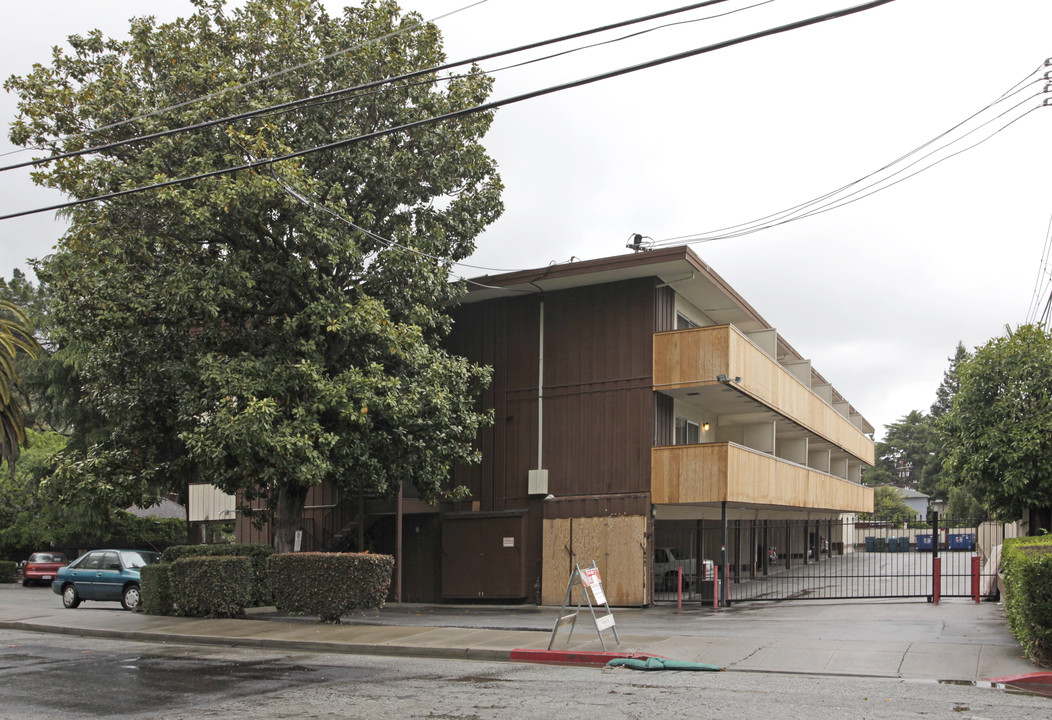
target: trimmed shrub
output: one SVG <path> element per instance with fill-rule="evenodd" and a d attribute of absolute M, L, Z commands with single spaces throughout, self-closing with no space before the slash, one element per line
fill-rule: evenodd
<path fill-rule="evenodd" d="M 249 558 L 251 579 L 251 600 L 248 607 L 261 607 L 273 604 L 268 573 L 267 559 L 275 552 L 272 547 L 260 544 L 223 544 L 221 545 L 185 545 L 169 547 L 162 554 L 162 562 L 171 562 L 186 557 L 217 556 L 237 556 Z"/>
<path fill-rule="evenodd" d="M 1030 659 L 1041 666 L 1052 667 L 1052 535 L 1009 539 L 1005 541 L 1002 551 L 1002 567 L 1006 589 L 1005 608 L 1008 625 Z"/>
<path fill-rule="evenodd" d="M 17 564 L 12 561 L 0 561 L 0 583 L 12 583 L 17 582 Z"/>
<path fill-rule="evenodd" d="M 381 608 L 389 590 L 394 564 L 392 556 L 363 553 L 309 553 L 278 554 L 271 556 L 268 562 L 273 594 L 278 609 L 292 614 L 317 615 L 321 622 L 339 623 L 341 616 L 355 610 Z"/>
<path fill-rule="evenodd" d="M 251 571 L 249 559 L 244 556 L 182 557 L 168 565 L 168 577 L 175 614 L 196 617 L 231 617 L 242 615 L 251 600 Z"/>
<path fill-rule="evenodd" d="M 170 586 L 169 572 L 170 564 L 162 562 L 145 566 L 140 569 L 140 581 L 143 612 L 154 615 L 172 615 L 174 610 Z"/>

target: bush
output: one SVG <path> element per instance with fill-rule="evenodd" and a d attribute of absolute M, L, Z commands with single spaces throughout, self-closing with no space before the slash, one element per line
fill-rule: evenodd
<path fill-rule="evenodd" d="M 1052 536 L 1040 536 L 1009 539 L 1005 541 L 1002 551 L 1002 566 L 1006 591 L 1005 606 L 1008 625 L 1021 644 L 1028 657 L 1037 664 L 1048 667 L 1052 666 Z"/>
<path fill-rule="evenodd" d="M 12 561 L 0 561 L 0 583 L 12 583 L 17 582 L 17 564 Z"/>
<path fill-rule="evenodd" d="M 274 552 L 272 547 L 260 544 L 225 544 L 223 545 L 184 545 L 169 547 L 162 554 L 162 562 L 173 562 L 183 557 L 220 556 L 233 556 L 246 557 L 250 563 L 251 583 L 251 598 L 249 606 L 260 607 L 273 604 L 270 588 L 267 560 Z"/>
<path fill-rule="evenodd" d="M 391 556 L 362 553 L 289 553 L 273 555 L 268 562 L 273 594 L 278 609 L 294 614 L 317 615 L 322 622 L 339 623 L 342 615 L 354 610 L 382 607 L 390 586 L 394 560 Z"/>
<path fill-rule="evenodd" d="M 174 612 L 179 615 L 197 617 L 231 617 L 243 614 L 251 599 L 251 571 L 249 558 L 243 556 L 200 556 L 179 558 L 168 566 L 168 578 Z"/>
<path fill-rule="evenodd" d="M 154 615 L 171 615 L 174 611 L 169 572 L 170 564 L 162 562 L 143 567 L 140 571 L 140 580 L 143 612 Z"/>

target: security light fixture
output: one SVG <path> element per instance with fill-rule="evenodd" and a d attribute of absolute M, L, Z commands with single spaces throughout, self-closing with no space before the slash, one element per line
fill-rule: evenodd
<path fill-rule="evenodd" d="M 725 374 L 718 374 L 716 378 L 718 382 L 723 383 L 727 383 L 729 379 L 727 375 Z"/>

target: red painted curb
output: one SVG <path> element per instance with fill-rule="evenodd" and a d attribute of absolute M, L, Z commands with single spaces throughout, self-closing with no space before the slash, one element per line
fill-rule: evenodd
<path fill-rule="evenodd" d="M 661 657 L 644 653 L 602 652 L 555 650 L 544 650 L 512 649 L 510 660 L 521 662 L 530 662 L 550 664 L 595 665 L 606 665 L 610 660 L 620 658 L 644 659 L 650 657 Z"/>
<path fill-rule="evenodd" d="M 1037 672 L 1027 674 L 987 679 L 989 682 L 1018 685 L 1023 684 L 1052 684 L 1052 672 Z"/>

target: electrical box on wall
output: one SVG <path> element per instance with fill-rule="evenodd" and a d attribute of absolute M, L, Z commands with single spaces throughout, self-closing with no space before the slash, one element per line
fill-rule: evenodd
<path fill-rule="evenodd" d="M 533 495 L 537 494 L 548 495 L 548 470 L 544 469 L 529 470 L 528 485 L 528 494 Z"/>

